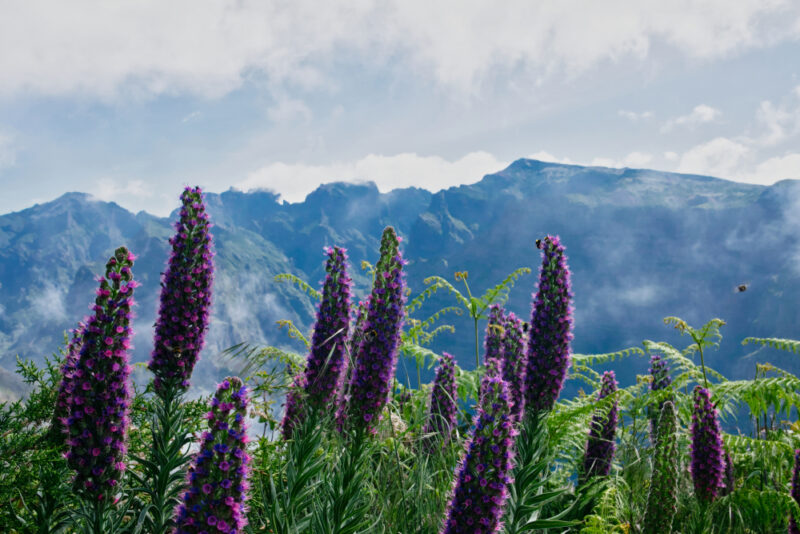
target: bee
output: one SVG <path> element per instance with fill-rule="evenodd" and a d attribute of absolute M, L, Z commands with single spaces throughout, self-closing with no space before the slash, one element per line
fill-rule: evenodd
<path fill-rule="evenodd" d="M 372 330 L 367 331 L 365 335 L 368 340 L 372 341 L 377 335 L 376 331 L 371 329 Z"/>
<path fill-rule="evenodd" d="M 528 332 L 529 328 L 529 323 L 527 322 L 523 322 L 522 325 L 523 330 L 526 334 Z"/>
<path fill-rule="evenodd" d="M 536 239 L 535 244 L 537 249 L 541 249 L 542 247 L 542 243 L 541 239 Z"/>
<path fill-rule="evenodd" d="M 744 283 L 737 286 L 736 285 L 735 291 L 738 292 L 742 292 L 746 291 L 749 286 L 749 284 L 748 283 Z"/>

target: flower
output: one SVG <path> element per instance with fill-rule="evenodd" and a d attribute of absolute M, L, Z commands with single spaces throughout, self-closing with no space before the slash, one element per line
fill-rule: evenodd
<path fill-rule="evenodd" d="M 299 392 L 302 388 L 305 404 L 313 411 L 325 410 L 335 398 L 341 386 L 342 376 L 345 369 L 345 352 L 348 339 L 349 323 L 351 280 L 347 272 L 347 259 L 346 249 L 338 247 L 327 248 L 326 277 L 323 284 L 322 297 L 318 310 L 305 370 L 302 377 L 296 377 L 294 385 L 287 397 L 286 412 L 282 425 L 282 432 L 284 439 L 290 439 L 293 429 L 305 416 L 305 407 L 300 398 Z"/>
<path fill-rule="evenodd" d="M 451 354 L 445 352 L 440 360 L 435 376 L 431 393 L 428 419 L 422 433 L 432 436 L 426 440 L 427 447 L 430 451 L 438 440 L 443 445 L 449 441 L 456 424 L 456 392 L 454 358 Z"/>
<path fill-rule="evenodd" d="M 697 498 L 702 502 L 709 503 L 715 499 L 723 485 L 724 460 L 723 455 L 721 432 L 717 418 L 717 410 L 711 402 L 711 396 L 709 390 L 700 386 L 696 386 L 693 392 L 694 407 L 692 415 L 691 436 L 692 447 L 691 462 L 691 471 Z"/>
<path fill-rule="evenodd" d="M 456 471 L 453 488 L 441 534 L 476 533 L 497 533 L 502 525 L 503 508 L 508 495 L 506 486 L 512 482 L 509 475 L 513 466 L 513 450 L 516 433 L 511 417 L 508 384 L 500 377 L 487 374 L 482 381 L 481 388 L 484 392 L 460 463 Z"/>
<path fill-rule="evenodd" d="M 652 472 L 643 526 L 643 534 L 659 534 L 671 532 L 673 520 L 677 510 L 677 489 L 679 477 L 678 469 L 677 430 L 677 415 L 672 401 L 665 401 L 662 406 L 657 428 Z"/>
<path fill-rule="evenodd" d="M 522 322 L 512 311 L 504 316 L 504 329 L 502 338 L 503 368 L 503 378 L 509 384 L 510 399 L 512 403 L 512 415 L 516 421 L 521 417 L 524 406 L 524 398 L 523 391 L 526 368 L 526 358 L 524 343 Z"/>
<path fill-rule="evenodd" d="M 525 375 L 525 405 L 527 413 L 533 413 L 552 409 L 560 392 L 570 363 L 569 344 L 573 337 L 572 331 L 572 316 L 570 282 L 570 272 L 567 265 L 563 247 L 558 236 L 548 236 L 539 244 L 543 251 L 542 265 L 540 269 L 538 289 L 534 297 L 527 349 L 527 367 Z"/>
<path fill-rule="evenodd" d="M 59 386 L 50 429 L 50 436 L 62 445 L 64 441 L 64 434 L 68 433 L 67 420 L 70 408 L 70 398 L 74 390 L 74 377 L 82 345 L 83 331 L 85 327 L 84 323 L 79 323 L 78 327 L 74 329 L 66 350 L 64 361 L 60 369 L 61 378 Z M 117 333 L 124 333 L 124 328 L 118 326 L 122 331 Z M 113 366 L 119 366 L 115 362 Z"/>
<path fill-rule="evenodd" d="M 485 342 L 484 341 L 485 351 L 484 361 L 487 365 L 490 359 L 502 360 L 502 339 L 504 328 L 504 319 L 505 315 L 503 307 L 498 304 L 493 304 L 490 308 L 488 322 L 486 329 Z"/>
<path fill-rule="evenodd" d="M 133 255 L 124 247 L 119 247 L 107 263 L 105 276 L 99 278 L 99 290 L 93 307 L 95 314 L 86 320 L 80 339 L 79 353 L 70 374 L 67 387 L 69 414 L 66 418 L 68 450 L 65 455 L 69 465 L 75 472 L 72 489 L 83 497 L 91 500 L 108 501 L 124 467 L 125 444 L 130 401 L 128 353 L 133 290 L 137 285 L 132 276 Z M 110 357 L 104 354 L 110 350 Z"/>
<path fill-rule="evenodd" d="M 181 502 L 176 509 L 176 534 L 195 534 L 203 531 L 203 525 L 216 526 L 216 532 L 241 532 L 246 524 L 245 502 L 246 498 L 249 456 L 246 452 L 247 434 L 245 419 L 247 406 L 247 390 L 239 377 L 229 377 L 219 385 L 210 405 L 212 416 L 208 422 L 209 432 L 204 433 L 200 448 L 194 456 L 188 471 L 188 488 L 183 494 Z"/>
<path fill-rule="evenodd" d="M 656 354 L 651 356 L 650 366 L 651 381 L 649 386 L 650 392 L 662 391 L 671 387 L 672 379 L 669 372 L 668 362 L 660 355 Z M 652 405 L 648 406 L 648 417 L 650 420 L 650 433 L 651 443 L 655 444 L 656 438 L 656 429 L 661 409 L 666 400 L 672 400 L 672 393 L 666 393 L 666 399 L 661 401 L 656 405 Z"/>
<path fill-rule="evenodd" d="M 582 480 L 586 481 L 595 476 L 605 476 L 609 473 L 615 449 L 615 433 L 618 420 L 618 402 L 615 398 L 607 413 L 596 413 L 592 419 L 586 446 L 582 475 Z M 617 390 L 617 382 L 613 371 L 606 371 L 602 377 L 601 387 L 597 396 L 598 401 L 614 394 Z"/>
<path fill-rule="evenodd" d="M 795 501 L 796 503 L 800 504 L 800 449 L 795 450 L 793 473 L 791 484 L 791 496 Z M 800 529 L 797 524 L 796 518 L 792 515 L 790 515 L 789 524 L 789 534 L 800 534 Z"/>
<path fill-rule="evenodd" d="M 172 249 L 166 270 L 163 275 L 159 310 L 155 328 L 154 347 L 148 367 L 155 375 L 154 386 L 158 395 L 163 395 L 166 389 L 186 390 L 200 351 L 203 346 L 205 333 L 208 326 L 213 270 L 212 235 L 208 232 L 211 225 L 204 205 L 202 192 L 199 187 L 187 187 L 181 195 L 182 205 L 179 219 L 175 224 L 176 233 L 169 241 Z"/>
<path fill-rule="evenodd" d="M 382 410 L 387 401 L 391 382 L 394 377 L 401 329 L 403 322 L 405 298 L 405 282 L 402 268 L 405 263 L 399 250 L 399 240 L 391 226 L 384 230 L 381 242 L 381 255 L 376 267 L 372 292 L 369 297 L 366 316 L 359 332 L 360 340 L 356 351 L 347 392 L 341 399 L 337 419 L 339 428 L 344 429 L 349 426 L 353 430 L 365 428 L 374 434 Z"/>

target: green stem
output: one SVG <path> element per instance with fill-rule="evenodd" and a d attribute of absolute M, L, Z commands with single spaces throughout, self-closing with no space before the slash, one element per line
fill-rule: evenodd
<path fill-rule="evenodd" d="M 92 534 L 105 534 L 104 525 L 104 520 L 105 502 L 102 500 L 97 500 L 93 502 L 92 513 Z"/>
<path fill-rule="evenodd" d="M 474 321 L 474 325 L 475 347 L 476 369 L 480 366 L 479 351 L 478 325 L 478 317 L 473 317 Z"/>

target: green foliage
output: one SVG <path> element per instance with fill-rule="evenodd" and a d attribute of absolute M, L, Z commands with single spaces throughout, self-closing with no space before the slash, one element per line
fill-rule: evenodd
<path fill-rule="evenodd" d="M 305 293 L 317 301 L 321 300 L 322 296 L 320 292 L 313 288 L 306 282 L 293 274 L 287 273 L 283 273 L 275 275 L 274 280 L 277 282 L 287 282 L 295 285 Z"/>
<path fill-rule="evenodd" d="M 742 341 L 742 345 L 755 344 L 774 348 L 779 350 L 790 351 L 796 354 L 800 353 L 800 341 L 788 339 L 774 338 L 765 338 L 747 337 Z"/>

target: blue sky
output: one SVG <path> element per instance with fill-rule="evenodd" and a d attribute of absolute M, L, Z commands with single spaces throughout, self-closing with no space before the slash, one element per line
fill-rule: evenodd
<path fill-rule="evenodd" d="M 613 0 L 598 2 L 588 0 L 476 2 L 403 0 L 332 2 L 305 1 L 72 1 L 0 0 L 0 214 L 18 210 L 72 191 L 83 191 L 130 208 L 165 215 L 176 206 L 182 186 L 196 183 L 210 190 L 269 188 L 295 203 L 322 182 L 374 180 L 382 190 L 413 185 L 434 190 L 475 181 L 523 156 L 555 161 L 708 174 L 738 181 L 767 184 L 786 178 L 800 178 L 800 3 L 795 0 Z"/>

